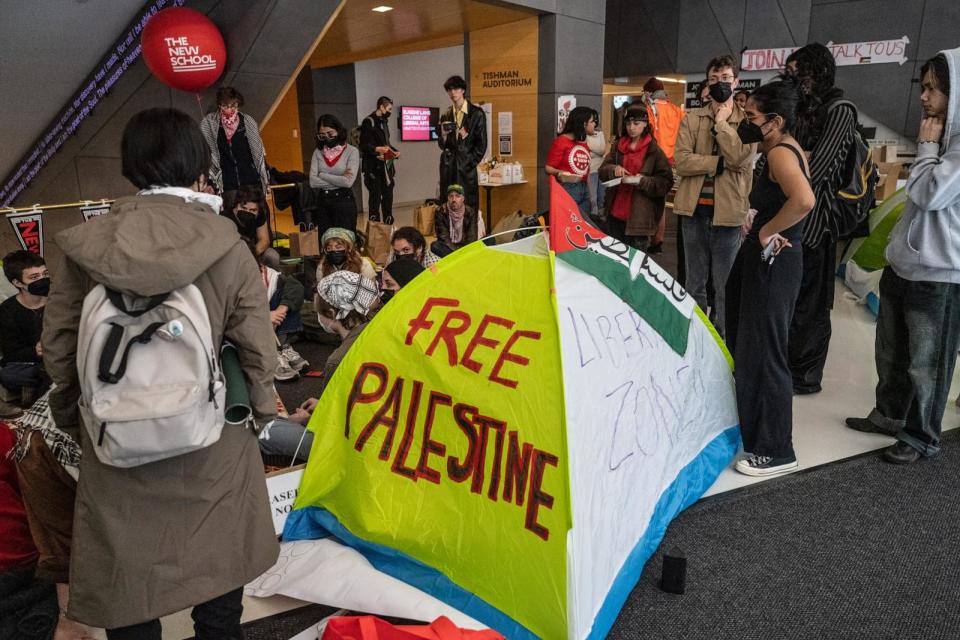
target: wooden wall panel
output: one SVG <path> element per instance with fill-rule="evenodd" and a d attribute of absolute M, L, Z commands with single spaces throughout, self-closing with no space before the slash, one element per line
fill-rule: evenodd
<path fill-rule="evenodd" d="M 303 171 L 303 162 L 300 135 L 300 118 L 296 83 L 292 83 L 286 93 L 281 99 L 267 121 L 261 125 L 261 135 L 267 156 L 267 161 L 269 165 L 284 171 Z"/>
<path fill-rule="evenodd" d="M 493 189 L 493 223 L 506 214 L 521 208 L 525 213 L 535 213 L 537 204 L 537 145 L 539 18 L 532 17 L 507 24 L 469 32 L 469 98 L 476 103 L 492 103 L 491 151 L 495 157 L 498 152 L 498 113 L 510 111 L 513 118 L 513 154 L 503 159 L 513 162 L 521 162 L 528 184 Z M 481 188 L 481 205 L 485 207 L 484 192 Z"/>

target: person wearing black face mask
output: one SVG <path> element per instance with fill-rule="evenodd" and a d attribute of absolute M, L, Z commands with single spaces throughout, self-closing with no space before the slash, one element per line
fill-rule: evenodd
<path fill-rule="evenodd" d="M 402 256 L 385 267 L 381 274 L 381 302 L 385 304 L 403 287 L 405 286 L 425 270 L 423 266 L 414 259 L 406 259 Z"/>
<path fill-rule="evenodd" d="M 352 231 L 356 229 L 357 205 L 352 188 L 358 175 L 360 164 L 360 151 L 346 142 L 347 132 L 340 120 L 331 114 L 322 114 L 317 123 L 317 148 L 314 152 L 311 162 L 309 180 L 310 186 L 315 190 L 317 207 L 313 217 L 320 234 L 333 227 L 347 229 Z"/>
<path fill-rule="evenodd" d="M 393 108 L 393 102 L 388 96 L 381 96 L 377 101 L 377 109 L 364 119 L 361 125 L 359 146 L 361 154 L 363 178 L 363 183 L 368 192 L 368 214 L 371 220 L 392 224 L 393 220 L 392 210 L 395 169 L 395 160 L 400 157 L 400 152 L 391 145 L 389 123 Z"/>
<path fill-rule="evenodd" d="M 49 273 L 42 257 L 26 251 L 14 251 L 3 258 L 3 273 L 18 292 L 0 305 L 0 384 L 12 392 L 21 394 L 21 405 L 28 407 L 49 383 L 43 370 L 41 336 L 44 311 L 50 287 Z"/>
<path fill-rule="evenodd" d="M 685 270 L 684 285 L 703 310 L 711 312 L 709 316 L 722 337 L 725 330 L 725 284 L 740 244 L 740 229 L 749 208 L 747 200 L 752 183 L 752 164 L 757 148 L 756 142 L 744 142 L 735 131 L 744 118 L 743 111 L 732 99 L 738 80 L 735 61 L 729 56 L 721 56 L 710 61 L 707 66 L 707 81 L 700 96 L 709 102 L 703 107 L 689 110 L 681 122 L 674 155 L 676 172 L 680 177 L 673 209 L 680 218 L 678 229 L 678 252 L 682 249 L 682 260 Z M 708 282 L 712 278 L 714 294 L 712 304 L 707 300 Z"/>

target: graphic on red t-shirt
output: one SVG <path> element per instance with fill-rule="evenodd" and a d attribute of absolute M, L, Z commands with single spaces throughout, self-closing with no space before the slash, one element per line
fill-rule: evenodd
<path fill-rule="evenodd" d="M 549 151 L 545 164 L 563 172 L 573 174 L 585 179 L 589 172 L 590 164 L 590 152 L 587 146 L 582 142 L 575 142 L 563 134 L 556 138 Z"/>

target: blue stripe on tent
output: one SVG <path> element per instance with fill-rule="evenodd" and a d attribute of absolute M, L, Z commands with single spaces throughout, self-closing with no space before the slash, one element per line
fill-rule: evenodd
<path fill-rule="evenodd" d="M 654 553 L 662 540 L 669 522 L 706 492 L 729 463 L 739 447 L 740 437 L 739 425 L 727 429 L 704 447 L 700 454 L 683 469 L 659 499 L 646 531 L 632 551 L 617 576 L 600 610 L 594 620 L 589 639 L 601 639 L 606 637 L 628 597 L 639 580 L 645 563 Z"/>
<path fill-rule="evenodd" d="M 331 512 L 318 507 L 309 507 L 296 510 L 289 514 L 283 532 L 284 541 L 324 538 L 331 535 L 364 555 L 376 569 L 412 585 L 457 609 L 485 625 L 498 631 L 511 640 L 536 640 L 537 636 L 509 616 L 453 582 L 440 572 L 397 550 L 358 538 L 348 531 Z"/>

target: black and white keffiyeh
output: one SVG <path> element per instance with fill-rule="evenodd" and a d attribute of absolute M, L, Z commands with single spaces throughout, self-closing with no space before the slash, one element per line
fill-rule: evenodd
<path fill-rule="evenodd" d="M 63 431 L 56 427 L 49 408 L 48 400 L 50 391 L 48 390 L 18 419 L 12 423 L 17 436 L 17 443 L 11 453 L 13 458 L 19 462 L 23 460 L 29 451 L 30 439 L 34 434 L 38 434 L 42 437 L 55 458 L 74 479 L 78 478 L 81 453 L 79 444 Z"/>

